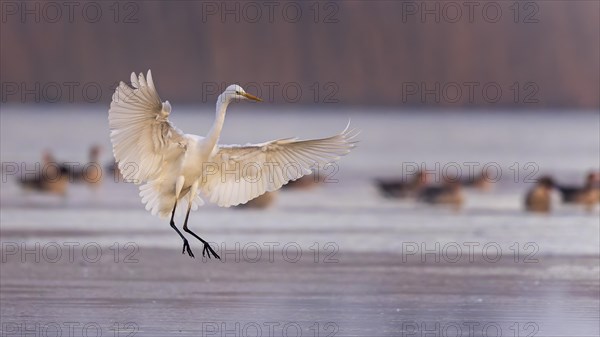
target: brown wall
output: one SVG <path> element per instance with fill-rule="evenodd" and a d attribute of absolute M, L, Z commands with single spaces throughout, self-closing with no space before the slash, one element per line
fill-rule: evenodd
<path fill-rule="evenodd" d="M 63 91 L 60 102 L 68 101 L 65 82 L 78 82 L 73 101 L 84 101 L 81 86 L 95 82 L 104 90 L 98 102 L 110 101 L 110 87 L 118 80 L 127 80 L 130 72 L 152 69 L 163 99 L 191 103 L 211 102 L 216 96 L 206 92 L 214 83 L 238 83 L 252 87 L 248 91 L 258 92 L 249 81 L 258 83 L 262 96 L 267 95 L 268 83 L 275 82 L 274 102 L 290 103 L 294 97 L 282 96 L 281 89 L 285 84 L 302 88 L 301 104 L 315 102 L 313 82 L 319 83 L 319 104 L 332 92 L 331 98 L 345 104 L 378 105 L 456 106 L 545 108 L 550 107 L 596 108 L 600 106 L 599 1 L 538 1 L 531 5 L 519 2 L 519 17 L 515 23 L 513 1 L 498 1 L 488 6 L 487 17 L 483 11 L 486 1 L 475 2 L 472 23 L 463 1 L 453 2 L 461 7 L 462 17 L 451 23 L 457 9 L 442 2 L 429 1 L 425 6 L 440 6 L 440 23 L 435 22 L 434 15 L 409 14 L 421 2 L 349 0 L 319 3 L 319 17 L 315 18 L 315 2 L 296 2 L 287 7 L 288 15 L 282 14 L 283 2 L 274 9 L 271 23 L 266 2 L 257 2 L 262 15 L 258 22 L 252 22 L 256 10 L 245 2 L 156 1 L 120 2 L 118 18 L 112 1 L 88 5 L 79 1 L 74 9 L 72 23 L 66 7 L 62 7 L 62 17 L 55 19 L 55 9 L 42 2 L 2 2 L 0 75 L 3 87 L 3 102 L 22 102 L 21 88 L 47 88 L 50 83 L 56 83 Z M 480 89 L 490 81 L 503 90 L 500 101 L 491 105 Z M 421 99 L 421 86 L 432 88 L 440 84 L 440 103 L 431 94 Z M 232 13 L 223 21 L 220 16 L 224 5 L 234 9 L 238 4 L 239 24 Z M 468 96 L 469 82 L 477 82 L 472 103 Z M 514 82 L 520 83 L 518 105 L 514 101 Z M 291 22 L 296 6 L 303 10 L 297 22 Z M 95 4 L 103 11 L 96 22 L 86 22 L 94 20 Z M 497 6 L 503 11 L 497 23 L 492 22 Z M 461 88 L 462 94 L 454 103 L 455 87 Z M 21 16 L 29 8 L 38 13 Z M 33 96 L 25 96 L 25 102 L 34 100 Z M 88 16 L 81 14 L 85 4 Z M 416 86 L 418 92 L 408 95 Z M 20 87 L 15 93 L 14 84 Z"/>

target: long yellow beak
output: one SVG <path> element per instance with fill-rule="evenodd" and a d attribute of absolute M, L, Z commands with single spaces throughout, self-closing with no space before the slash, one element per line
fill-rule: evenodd
<path fill-rule="evenodd" d="M 242 96 L 246 97 L 246 98 L 254 101 L 263 102 L 263 100 L 255 96 L 248 93 L 242 93 Z"/>

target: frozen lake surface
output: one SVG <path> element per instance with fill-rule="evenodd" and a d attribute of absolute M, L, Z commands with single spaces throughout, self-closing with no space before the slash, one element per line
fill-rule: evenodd
<path fill-rule="evenodd" d="M 436 242 L 495 241 L 507 246 L 514 242 L 537 242 L 542 253 L 598 254 L 598 208 L 591 213 L 556 203 L 553 214 L 546 216 L 527 214 L 522 209 L 523 194 L 542 174 L 552 174 L 562 183 L 582 184 L 584 173 L 600 166 L 600 117 L 599 113 L 517 112 L 453 112 L 435 113 L 422 111 L 400 114 L 389 111 L 281 111 L 266 112 L 248 110 L 250 105 L 235 105 L 228 115 L 221 143 L 247 143 L 293 136 L 304 138 L 323 137 L 341 130 L 351 117 L 353 126 L 362 130 L 359 147 L 341 160 L 337 172 L 329 169 L 321 172 L 333 182 L 312 190 L 280 194 L 275 206 L 265 211 L 234 211 L 206 205 L 191 216 L 193 226 L 209 233 L 215 242 L 275 240 L 337 241 L 344 250 L 398 252 L 403 241 Z M 139 239 L 150 245 L 168 247 L 180 240 L 175 236 L 163 237 L 161 233 L 171 230 L 165 222 L 145 212 L 134 184 L 115 183 L 109 174 L 96 192 L 85 186 L 72 186 L 65 201 L 53 196 L 26 195 L 19 189 L 13 176 L 4 172 L 0 201 L 3 229 L 41 229 L 49 231 L 74 228 L 94 232 L 114 233 L 107 241 L 117 239 L 122 231 L 145 233 Z M 81 110 L 71 107 L 66 110 L 29 111 L 3 108 L 1 119 L 1 144 L 2 162 L 29 166 L 38 161 L 43 150 L 50 149 L 59 160 L 86 163 L 88 147 L 100 143 L 104 149 L 102 156 L 104 164 L 112 160 L 106 113 L 94 110 Z M 500 174 L 492 191 L 465 190 L 466 200 L 462 211 L 426 206 L 410 201 L 399 202 L 382 199 L 372 183 L 375 177 L 399 177 L 404 169 L 410 169 L 419 165 L 439 177 L 444 170 L 468 176 L 470 167 L 477 171 L 486 165 Z M 174 110 L 172 120 L 185 132 L 204 134 L 212 124 L 213 112 L 206 110 L 195 111 L 189 107 Z"/>
<path fill-rule="evenodd" d="M 522 198 L 536 176 L 552 173 L 560 182 L 581 184 L 585 173 L 600 166 L 600 117 L 599 113 L 519 112 L 446 112 L 338 111 L 256 111 L 240 105 L 229 111 L 221 143 L 247 143 L 294 136 L 309 138 L 326 136 L 343 129 L 351 116 L 353 126 L 362 130 L 360 147 L 342 160 L 332 182 L 307 191 L 281 192 L 274 206 L 266 210 L 233 210 L 207 205 L 191 215 L 189 227 L 216 245 L 225 262 L 207 262 L 200 259 L 201 247 L 193 242 L 196 260 L 180 255 L 181 241 L 166 222 L 144 211 L 135 185 L 105 181 L 96 192 L 85 186 L 72 186 L 65 201 L 53 196 L 24 194 L 5 171 L 0 196 L 2 254 L 1 292 L 3 322 L 98 322 L 105 329 L 115 322 L 134 322 L 140 336 L 193 335 L 224 335 L 222 323 L 249 329 L 257 322 L 266 335 L 268 322 L 299 324 L 303 336 L 383 336 L 418 335 L 437 323 L 451 337 L 452 321 L 467 335 L 468 322 L 479 322 L 472 335 L 486 335 L 482 327 L 499 325 L 506 336 L 578 336 L 598 336 L 600 219 L 598 208 L 591 212 L 557 204 L 550 215 L 532 215 L 522 211 Z M 43 149 L 51 149 L 59 160 L 86 162 L 88 146 L 100 143 L 104 148 L 103 163 L 111 159 L 106 112 L 73 108 L 30 111 L 4 106 L 0 118 L 2 164 L 38 162 Z M 413 164 L 437 172 L 459 166 L 467 175 L 468 165 L 495 166 L 503 175 L 489 192 L 466 190 L 466 203 L 461 211 L 382 199 L 371 183 L 375 177 L 394 177 Z M 213 112 L 174 107 L 173 122 L 185 132 L 204 134 L 212 124 Z M 82 246 L 103 246 L 101 260 L 97 262 L 80 257 Z M 67 260 L 68 243 L 77 243 L 74 261 Z M 57 243 L 63 254 L 55 263 L 51 251 Z M 122 263 L 131 251 L 137 263 Z M 25 254 L 24 248 L 32 248 L 37 256 Z M 303 252 L 296 263 L 294 249 Z M 121 250 L 116 263 L 114 246 Z"/>

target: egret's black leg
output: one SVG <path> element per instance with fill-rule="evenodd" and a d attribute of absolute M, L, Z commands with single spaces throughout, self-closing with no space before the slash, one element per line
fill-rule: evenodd
<path fill-rule="evenodd" d="M 193 254 L 189 245 L 188 241 L 183 235 L 177 228 L 175 225 L 174 221 L 174 217 L 177 204 L 177 202 L 176 201 L 172 212 L 170 223 L 170 226 L 177 232 L 182 239 L 183 241 L 183 245 L 182 254 L 185 254 L 186 250 L 190 257 L 194 258 L 194 254 Z M 187 221 L 187 216 L 186 218 L 186 223 Z"/>
<path fill-rule="evenodd" d="M 218 259 L 220 259 L 219 255 L 210 247 L 209 243 L 204 240 L 197 235 L 189 229 L 188 229 L 187 225 L 191 207 L 188 207 L 183 228 L 185 232 L 186 232 L 190 234 L 199 240 L 204 244 L 203 252 L 203 256 L 205 256 L 205 254 L 208 254 L 208 257 L 211 258 L 211 253 Z"/>

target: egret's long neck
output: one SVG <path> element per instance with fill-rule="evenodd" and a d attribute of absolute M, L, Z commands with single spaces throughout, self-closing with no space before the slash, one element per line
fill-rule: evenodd
<path fill-rule="evenodd" d="M 225 116 L 226 114 L 226 110 L 229 104 L 229 99 L 223 99 L 219 95 L 216 106 L 216 114 L 214 123 L 207 136 L 209 144 L 213 147 L 217 145 L 224 123 Z"/>

